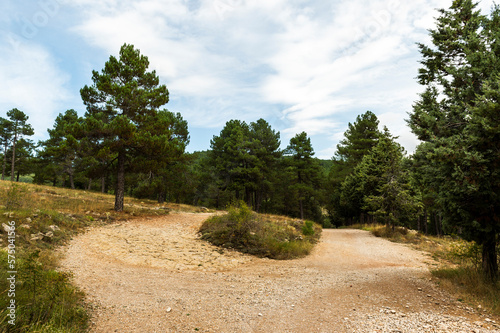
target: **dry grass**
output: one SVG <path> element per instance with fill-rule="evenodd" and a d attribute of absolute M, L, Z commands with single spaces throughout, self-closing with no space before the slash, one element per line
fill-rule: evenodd
<path fill-rule="evenodd" d="M 430 254 L 438 263 L 437 267 L 430 272 L 438 279 L 438 283 L 445 289 L 456 296 L 458 300 L 465 302 L 474 307 L 481 305 L 481 308 L 486 309 L 495 315 L 500 316 L 500 282 L 492 283 L 485 279 L 481 271 L 481 247 L 474 242 L 469 242 L 457 237 L 446 236 L 442 237 L 429 236 L 404 228 L 389 229 L 382 225 L 358 225 L 357 228 L 368 230 L 378 237 L 383 237 L 396 242 L 410 244 L 413 248 Z"/>

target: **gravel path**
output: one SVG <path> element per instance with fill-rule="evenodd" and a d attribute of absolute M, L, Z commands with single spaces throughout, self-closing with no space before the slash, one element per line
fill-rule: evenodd
<path fill-rule="evenodd" d="M 451 296 L 435 287 L 428 270 L 429 257 L 404 246 L 371 236 L 368 232 L 356 230 L 324 230 L 321 241 L 307 258 L 289 261 L 278 261 L 257 258 L 231 251 L 221 250 L 197 238 L 197 229 L 210 214 L 173 213 L 165 217 L 133 221 L 92 229 L 76 238 L 64 249 L 65 257 L 62 261 L 62 269 L 73 272 L 76 284 L 85 291 L 93 308 L 92 332 L 351 332 L 500 332 L 492 318 L 456 302 Z"/>

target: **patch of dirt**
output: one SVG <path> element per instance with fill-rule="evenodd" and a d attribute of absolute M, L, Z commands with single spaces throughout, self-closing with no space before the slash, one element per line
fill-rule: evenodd
<path fill-rule="evenodd" d="M 493 319 L 464 306 L 436 287 L 428 270 L 429 257 L 405 246 L 374 237 L 367 232 L 356 230 L 324 230 L 321 241 L 307 258 L 288 261 L 262 259 L 232 251 L 222 250 L 199 239 L 197 232 L 201 224 L 211 214 L 173 213 L 167 216 L 151 219 L 138 220 L 92 229 L 76 238 L 64 249 L 65 257 L 62 261 L 62 269 L 73 272 L 76 284 L 85 291 L 93 308 L 92 332 L 434 332 L 499 332 Z"/>

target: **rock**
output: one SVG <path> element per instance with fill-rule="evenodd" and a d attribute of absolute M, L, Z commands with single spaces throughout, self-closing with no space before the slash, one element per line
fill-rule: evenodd
<path fill-rule="evenodd" d="M 52 231 L 47 232 L 44 236 L 47 237 L 52 238 L 54 235 Z"/>
<path fill-rule="evenodd" d="M 47 227 L 53 231 L 57 231 L 61 229 L 57 226 L 55 225 L 54 225 L 49 225 L 51 226 Z"/>
<path fill-rule="evenodd" d="M 27 217 L 26 220 L 27 223 L 31 223 L 32 221 L 33 220 L 29 217 Z"/>
<path fill-rule="evenodd" d="M 26 224 L 22 224 L 21 226 L 20 224 L 20 228 L 30 229 L 31 228 L 30 225 Z"/>
<path fill-rule="evenodd" d="M 166 310 L 167 313 L 171 312 L 172 310 L 169 306 Z"/>
<path fill-rule="evenodd" d="M 12 230 L 12 227 L 4 223 L 2 223 L 2 228 L 3 226 L 4 231 L 8 233 L 9 232 Z"/>
<path fill-rule="evenodd" d="M 264 315 L 261 313 L 259 313 L 258 316 L 261 317 Z"/>
<path fill-rule="evenodd" d="M 31 240 L 39 240 L 43 239 L 44 235 L 44 234 L 40 232 L 36 234 L 31 234 Z"/>

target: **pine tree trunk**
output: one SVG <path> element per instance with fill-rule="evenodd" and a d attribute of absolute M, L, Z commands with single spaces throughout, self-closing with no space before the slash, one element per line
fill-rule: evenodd
<path fill-rule="evenodd" d="M 428 218 L 428 214 L 426 209 L 424 212 L 424 225 L 425 233 L 427 236 L 428 232 L 428 222 L 427 224 Z"/>
<path fill-rule="evenodd" d="M 16 152 L 16 148 L 17 132 L 14 137 L 14 138 L 12 146 L 12 153 L 11 170 L 11 179 L 12 183 L 14 180 L 15 174 L 15 162 Z"/>
<path fill-rule="evenodd" d="M 17 172 L 16 182 L 19 182 L 20 176 L 20 171 Z"/>
<path fill-rule="evenodd" d="M 160 191 L 158 195 L 158 203 L 160 204 L 164 203 L 166 198 L 166 194 L 165 191 Z"/>
<path fill-rule="evenodd" d="M 87 190 L 90 191 L 91 190 L 92 182 L 92 178 L 89 177 Z"/>
<path fill-rule="evenodd" d="M 3 166 L 2 171 L 2 175 L 1 179 L 4 180 L 5 178 L 6 165 L 7 157 L 7 145 L 5 145 L 4 149 Z"/>
<path fill-rule="evenodd" d="M 435 213 L 434 216 L 435 227 L 436 231 L 436 234 L 439 238 L 441 235 L 440 236 L 439 222 L 439 218 L 437 213 Z"/>
<path fill-rule="evenodd" d="M 75 189 L 74 180 L 73 173 L 71 172 L 67 173 L 69 174 L 69 178 L 70 184 L 71 189 Z"/>
<path fill-rule="evenodd" d="M 300 210 L 300 214 L 302 221 L 304 218 L 304 213 L 303 204 L 303 200 L 299 200 Z"/>
<path fill-rule="evenodd" d="M 107 177 L 103 176 L 101 178 L 101 191 L 102 193 L 106 193 L 106 178 Z"/>
<path fill-rule="evenodd" d="M 483 271 L 487 279 L 495 283 L 498 279 L 498 265 L 496 247 L 496 233 L 493 232 L 486 234 L 486 238 L 482 245 L 483 245 L 482 258 L 482 265 Z"/>
<path fill-rule="evenodd" d="M 124 202 L 125 180 L 125 152 L 121 150 L 118 154 L 117 166 L 118 170 L 117 175 L 117 180 L 115 198 L 115 205 L 114 209 L 119 212 L 123 211 L 124 207 Z"/>

